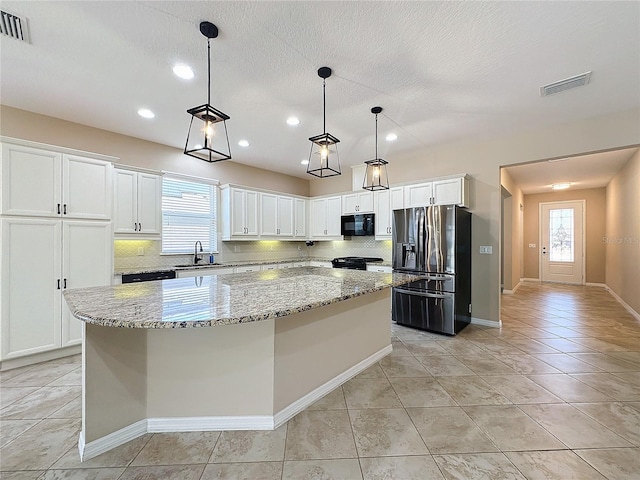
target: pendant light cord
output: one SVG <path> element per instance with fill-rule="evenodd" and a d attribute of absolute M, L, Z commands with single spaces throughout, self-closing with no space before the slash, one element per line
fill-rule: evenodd
<path fill-rule="evenodd" d="M 326 87 L 326 81 L 327 80 L 323 79 L 323 133 L 326 133 L 326 91 L 325 93 Z"/>
<path fill-rule="evenodd" d="M 376 114 L 375 117 L 375 158 L 377 161 L 378 157 L 378 148 L 377 150 L 378 142 L 378 114 Z"/>
<path fill-rule="evenodd" d="M 210 101 L 211 91 L 210 86 L 211 80 L 210 82 L 211 76 L 211 72 L 210 51 L 210 38 L 207 38 L 208 61 L 208 95 L 207 104 L 211 106 L 211 99 Z"/>

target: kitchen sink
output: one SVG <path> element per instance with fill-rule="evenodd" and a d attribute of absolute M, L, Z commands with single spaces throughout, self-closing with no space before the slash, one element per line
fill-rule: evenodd
<path fill-rule="evenodd" d="M 175 268 L 198 268 L 214 266 L 221 266 L 221 264 L 217 263 L 209 264 L 211 263 L 205 263 L 203 264 L 186 264 L 174 265 Z"/>

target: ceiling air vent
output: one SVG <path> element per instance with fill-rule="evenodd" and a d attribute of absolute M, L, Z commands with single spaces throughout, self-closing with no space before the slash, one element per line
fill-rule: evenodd
<path fill-rule="evenodd" d="M 547 96 L 561 92 L 570 89 L 588 84 L 590 79 L 591 71 L 585 73 L 562 80 L 540 87 L 540 94 L 542 97 Z"/>
<path fill-rule="evenodd" d="M 28 23 L 26 18 L 17 16 L 4 11 L 0 11 L 0 32 L 4 35 L 25 42 L 30 43 L 29 36 Z"/>

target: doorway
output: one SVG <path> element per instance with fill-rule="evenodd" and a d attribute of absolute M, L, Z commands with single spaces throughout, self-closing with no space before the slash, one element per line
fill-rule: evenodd
<path fill-rule="evenodd" d="M 584 200 L 573 201 L 540 203 L 540 224 L 539 228 L 540 236 L 540 281 L 545 282 L 576 284 L 584 284 L 585 275 L 584 244 L 585 208 Z"/>

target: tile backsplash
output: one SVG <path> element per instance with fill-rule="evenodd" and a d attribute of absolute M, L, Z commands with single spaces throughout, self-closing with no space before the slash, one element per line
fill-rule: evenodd
<path fill-rule="evenodd" d="M 334 241 L 315 241 L 313 246 L 306 246 L 304 241 L 281 241 L 275 240 L 219 242 L 219 251 L 215 256 L 215 262 L 220 263 L 242 261 L 263 261 L 313 257 L 331 259 L 336 257 L 351 256 L 382 257 L 386 262 L 391 262 L 391 241 L 377 241 L 370 237 L 352 237 L 352 240 Z M 143 267 L 171 267 L 175 265 L 191 263 L 194 255 L 161 255 L 161 242 L 157 240 L 114 240 L 114 266 L 116 270 Z M 208 253 L 204 252 L 204 260 L 208 263 Z"/>

